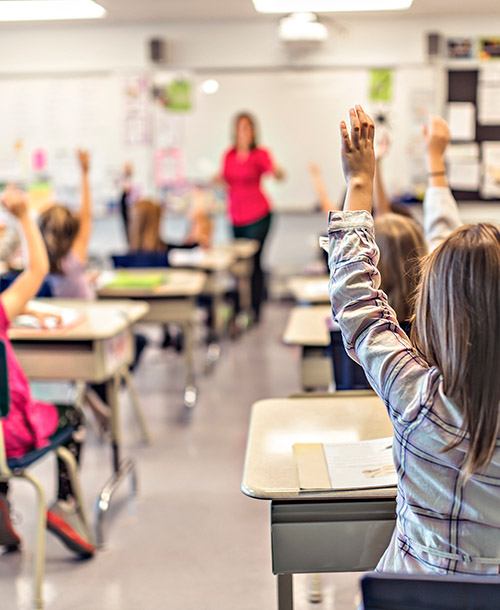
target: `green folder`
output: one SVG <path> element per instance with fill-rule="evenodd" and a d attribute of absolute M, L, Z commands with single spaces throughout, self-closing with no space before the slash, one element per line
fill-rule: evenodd
<path fill-rule="evenodd" d="M 106 284 L 105 288 L 123 288 L 150 289 L 152 290 L 166 283 L 167 279 L 164 273 L 153 272 L 151 273 L 136 273 L 125 271 L 120 271 L 115 274 L 114 278 L 110 283 Z"/>

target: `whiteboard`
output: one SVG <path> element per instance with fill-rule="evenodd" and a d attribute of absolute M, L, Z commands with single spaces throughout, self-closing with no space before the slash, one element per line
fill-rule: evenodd
<path fill-rule="evenodd" d="M 186 120 L 185 137 L 185 150 L 188 176 L 199 177 L 219 167 L 222 154 L 230 145 L 231 133 L 231 118 L 240 111 L 247 110 L 257 117 L 260 128 L 261 144 L 269 148 L 276 160 L 286 171 L 287 179 L 282 184 L 268 179 L 265 185 L 277 210 L 307 210 L 313 208 L 316 200 L 308 170 L 309 163 L 313 161 L 319 164 L 329 193 L 333 199 L 340 197 L 345 187 L 340 162 L 339 121 L 347 118 L 348 107 L 360 102 L 369 112 L 390 111 L 393 147 L 386 161 L 386 179 L 391 191 L 403 191 L 414 187 L 414 166 L 422 162 L 423 147 L 420 134 L 422 118 L 429 112 L 436 112 L 439 107 L 437 78 L 435 69 L 423 66 L 412 68 L 399 68 L 394 71 L 394 95 L 391 105 L 382 106 L 368 102 L 369 73 L 367 69 L 295 71 L 287 70 L 241 74 L 210 73 L 210 78 L 216 79 L 220 85 L 218 92 L 212 95 L 202 94 L 200 86 L 204 79 L 198 75 L 195 80 L 195 108 Z"/>

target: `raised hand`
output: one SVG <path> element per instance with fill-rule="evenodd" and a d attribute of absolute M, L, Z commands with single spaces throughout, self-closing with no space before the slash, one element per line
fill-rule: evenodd
<path fill-rule="evenodd" d="M 2 194 L 1 199 L 3 206 L 14 216 L 19 219 L 26 215 L 28 212 L 28 203 L 26 194 L 21 190 L 13 186 L 8 186 Z"/>
<path fill-rule="evenodd" d="M 374 139 L 375 127 L 372 119 L 364 111 L 360 105 L 349 110 L 350 124 L 350 134 L 345 121 L 341 121 L 340 128 L 342 144 L 341 149 L 341 155 L 343 171 L 348 185 L 348 189 L 344 206 L 345 210 L 371 210 L 373 187 L 373 180 L 375 168 Z"/>
<path fill-rule="evenodd" d="M 430 115 L 427 122 L 423 124 L 423 134 L 425 141 L 428 155 L 437 156 L 442 157 L 450 140 L 450 131 L 446 122 L 442 117 L 435 115 Z"/>
<path fill-rule="evenodd" d="M 90 163 L 90 156 L 88 152 L 88 151 L 82 149 L 78 149 L 77 153 L 78 159 L 82 172 L 86 173 L 89 171 Z"/>

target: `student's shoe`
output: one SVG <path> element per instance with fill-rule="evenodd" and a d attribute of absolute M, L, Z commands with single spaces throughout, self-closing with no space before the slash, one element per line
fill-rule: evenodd
<path fill-rule="evenodd" d="M 75 506 L 69 502 L 58 500 L 47 511 L 47 529 L 52 532 L 71 550 L 77 554 L 82 558 L 91 558 L 95 552 L 95 548 L 91 542 L 89 534 Z"/>
<path fill-rule="evenodd" d="M 4 493 L 0 493 L 0 546 L 5 546 L 8 551 L 18 550 L 22 540 L 20 538 L 13 528 L 10 516 L 10 504 Z"/>

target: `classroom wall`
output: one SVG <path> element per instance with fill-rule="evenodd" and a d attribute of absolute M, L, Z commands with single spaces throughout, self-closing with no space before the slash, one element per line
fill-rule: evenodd
<path fill-rule="evenodd" d="M 317 51 L 298 55 L 287 52 L 276 40 L 276 22 L 171 23 L 167 24 L 115 25 L 98 24 L 45 26 L 23 25 L 4 25 L 0 27 L 0 73 L 20 73 L 72 71 L 104 71 L 148 67 L 147 41 L 155 36 L 169 41 L 172 67 L 196 69 L 268 67 L 288 65 L 322 66 L 329 65 L 349 66 L 419 64 L 426 62 L 425 36 L 428 31 L 437 31 L 447 35 L 497 35 L 498 16 L 472 15 L 422 18 L 376 16 L 368 17 L 348 17 L 328 18 L 331 37 L 324 47 Z"/>

